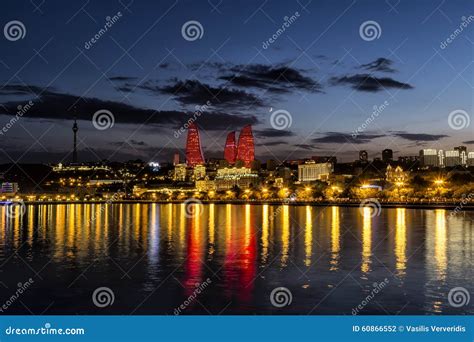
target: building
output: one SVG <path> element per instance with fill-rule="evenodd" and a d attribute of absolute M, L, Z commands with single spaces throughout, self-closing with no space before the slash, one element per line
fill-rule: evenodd
<path fill-rule="evenodd" d="M 298 179 L 300 182 L 304 182 L 320 180 L 327 180 L 334 170 L 333 163 L 316 163 L 313 161 L 309 161 L 304 164 L 298 165 Z"/>
<path fill-rule="evenodd" d="M 460 154 L 458 150 L 452 150 L 450 151 L 446 151 L 445 154 L 445 166 L 448 167 L 453 167 L 459 165 L 461 165 L 461 161 Z"/>
<path fill-rule="evenodd" d="M 196 165 L 193 170 L 193 179 L 196 180 L 200 180 L 205 178 L 206 176 L 206 167 L 203 165 Z"/>
<path fill-rule="evenodd" d="M 180 157 L 179 152 L 177 152 L 174 154 L 173 161 L 173 165 L 181 164 L 180 163 Z"/>
<path fill-rule="evenodd" d="M 391 149 L 384 149 L 382 152 L 382 160 L 387 163 L 393 160 L 393 150 Z"/>
<path fill-rule="evenodd" d="M 173 177 L 175 181 L 184 181 L 186 180 L 187 170 L 186 164 L 176 164 L 174 170 L 174 177 Z"/>
<path fill-rule="evenodd" d="M 419 154 L 420 156 L 420 160 L 421 166 L 425 166 L 434 167 L 439 166 L 439 162 L 438 153 L 436 149 L 422 149 L 424 150 L 420 150 Z"/>
<path fill-rule="evenodd" d="M 386 171 L 386 182 L 394 184 L 401 185 L 407 182 L 408 180 L 408 173 L 403 170 L 402 167 L 398 166 L 394 168 L 390 165 L 388 165 Z"/>
<path fill-rule="evenodd" d="M 225 168 L 217 170 L 217 174 L 215 178 L 215 185 L 217 190 L 227 190 L 231 189 L 236 186 L 242 189 L 248 188 L 252 186 L 258 186 L 259 182 L 258 174 L 253 172 L 250 168 L 246 167 L 233 167 L 231 168 Z"/>
<path fill-rule="evenodd" d="M 453 149 L 459 152 L 460 161 L 460 165 L 466 166 L 467 164 L 468 153 L 467 152 L 467 147 L 465 146 L 458 146 Z"/>
<path fill-rule="evenodd" d="M 1 184 L 0 193 L 5 194 L 16 194 L 18 191 L 19 190 L 18 183 L 4 182 Z"/>
<path fill-rule="evenodd" d="M 188 166 L 193 167 L 200 164 L 204 164 L 204 159 L 201 146 L 199 132 L 197 125 L 194 122 L 189 125 L 186 146 L 186 162 Z"/>
<path fill-rule="evenodd" d="M 445 155 L 443 150 L 439 150 L 438 153 L 438 164 L 439 166 L 444 168 L 445 166 Z"/>
<path fill-rule="evenodd" d="M 245 125 L 242 129 L 239 135 L 237 150 L 237 160 L 242 161 L 245 167 L 250 167 L 252 162 L 255 158 L 254 140 L 251 125 Z"/>
<path fill-rule="evenodd" d="M 231 165 L 235 164 L 237 156 L 237 149 L 235 132 L 230 132 L 227 136 L 224 151 L 224 159 Z"/>
<path fill-rule="evenodd" d="M 196 190 L 200 192 L 204 192 L 215 191 L 216 189 L 216 183 L 214 180 L 204 179 L 202 180 L 198 180 L 195 182 Z"/>
<path fill-rule="evenodd" d="M 359 161 L 365 163 L 369 162 L 368 161 L 368 152 L 364 150 L 363 150 L 359 152 Z"/>
<path fill-rule="evenodd" d="M 467 165 L 471 167 L 474 167 L 474 152 L 469 152 L 468 155 L 467 161 Z"/>

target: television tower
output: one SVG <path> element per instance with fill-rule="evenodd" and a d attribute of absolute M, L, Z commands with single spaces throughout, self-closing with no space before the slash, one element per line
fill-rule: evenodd
<path fill-rule="evenodd" d="M 76 119 L 76 117 L 74 117 L 74 123 L 72 129 L 72 130 L 74 134 L 73 145 L 73 150 L 72 161 L 73 163 L 77 163 L 77 137 L 78 127 Z"/>

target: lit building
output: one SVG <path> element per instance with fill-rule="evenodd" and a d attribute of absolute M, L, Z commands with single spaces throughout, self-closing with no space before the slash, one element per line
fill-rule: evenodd
<path fill-rule="evenodd" d="M 235 185 L 243 189 L 247 188 L 251 186 L 257 186 L 259 183 L 259 179 L 258 174 L 253 172 L 250 168 L 244 167 L 238 168 L 239 167 L 225 168 L 217 170 L 217 175 L 215 179 L 216 190 L 227 190 L 232 189 Z"/>
<path fill-rule="evenodd" d="M 185 181 L 186 179 L 187 169 L 186 164 L 176 164 L 174 170 L 174 180 L 179 181 Z"/>
<path fill-rule="evenodd" d="M 180 163 L 180 156 L 178 152 L 177 151 L 174 155 L 173 160 L 173 165 L 181 164 Z"/>
<path fill-rule="evenodd" d="M 458 146 L 453 149 L 459 152 L 460 164 L 461 165 L 466 166 L 467 164 L 467 147 L 465 146 Z"/>
<path fill-rule="evenodd" d="M 224 151 L 224 159 L 231 165 L 232 165 L 236 162 L 237 154 L 237 148 L 236 141 L 235 132 L 230 132 L 227 136 Z"/>
<path fill-rule="evenodd" d="M 389 162 L 393 160 L 393 150 L 391 149 L 384 149 L 382 152 L 382 160 L 385 162 Z"/>
<path fill-rule="evenodd" d="M 298 180 L 301 182 L 313 181 L 318 180 L 327 180 L 334 170 L 333 163 L 316 163 L 313 161 L 309 161 L 304 164 L 298 165 Z"/>
<path fill-rule="evenodd" d="M 386 171 L 386 181 L 390 183 L 397 184 L 402 184 L 407 182 L 408 178 L 408 174 L 401 168 L 403 167 L 398 166 L 395 168 L 390 165 L 388 165 Z"/>
<path fill-rule="evenodd" d="M 468 153 L 467 164 L 469 166 L 474 166 L 474 152 L 470 152 Z"/>
<path fill-rule="evenodd" d="M 18 183 L 4 182 L 1 186 L 0 193 L 9 194 L 15 194 L 18 192 L 19 186 L 18 188 Z"/>
<path fill-rule="evenodd" d="M 364 150 L 363 150 L 359 152 L 359 161 L 364 162 L 364 163 L 368 162 L 368 152 Z"/>
<path fill-rule="evenodd" d="M 204 179 L 206 175 L 206 167 L 203 165 L 196 165 L 193 170 L 193 176 L 194 180 L 197 180 Z"/>
<path fill-rule="evenodd" d="M 422 149 L 424 150 L 420 150 L 419 155 L 420 153 L 420 161 L 422 166 L 439 166 L 439 161 L 438 154 L 436 149 Z"/>
<path fill-rule="evenodd" d="M 216 189 L 216 184 L 214 180 L 202 179 L 204 180 L 198 180 L 195 182 L 196 190 L 202 192 L 200 191 L 204 192 L 215 191 Z"/>
<path fill-rule="evenodd" d="M 453 150 L 449 151 L 446 151 L 445 154 L 445 166 L 448 167 L 453 167 L 461 164 L 461 160 L 459 151 L 457 150 Z"/>
<path fill-rule="evenodd" d="M 237 160 L 242 161 L 245 167 L 250 167 L 252 162 L 255 158 L 254 140 L 251 125 L 246 125 L 241 129 L 239 136 L 237 150 Z"/>
<path fill-rule="evenodd" d="M 438 165 L 441 167 L 445 167 L 445 155 L 443 150 L 439 150 L 438 153 Z"/>
<path fill-rule="evenodd" d="M 201 147 L 199 132 L 197 125 L 194 122 L 189 125 L 186 146 L 186 162 L 188 166 L 194 167 L 195 165 L 204 164 L 204 159 Z"/>

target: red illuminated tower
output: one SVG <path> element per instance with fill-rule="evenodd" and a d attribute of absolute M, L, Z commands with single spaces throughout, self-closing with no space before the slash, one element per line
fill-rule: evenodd
<path fill-rule="evenodd" d="M 255 157 L 254 144 L 254 140 L 251 125 L 247 125 L 242 128 L 240 133 L 238 141 L 237 154 L 237 160 L 243 160 L 245 167 L 250 167 L 252 160 L 253 162 Z"/>
<path fill-rule="evenodd" d="M 230 132 L 227 136 L 224 152 L 224 157 L 226 161 L 230 164 L 234 164 L 236 160 L 237 154 L 237 148 L 236 141 L 235 132 Z"/>
<path fill-rule="evenodd" d="M 200 142 L 199 132 L 197 126 L 194 122 L 189 125 L 188 131 L 186 147 L 186 162 L 188 166 L 194 167 L 195 165 L 204 164 L 204 160 Z"/>

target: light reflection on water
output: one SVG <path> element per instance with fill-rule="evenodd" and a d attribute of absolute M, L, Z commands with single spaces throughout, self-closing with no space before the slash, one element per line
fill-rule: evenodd
<path fill-rule="evenodd" d="M 446 295 L 452 287 L 461 286 L 473 291 L 473 226 L 474 212 L 464 212 L 452 217 L 448 210 L 383 209 L 378 217 L 373 215 L 370 209 L 331 207 L 211 204 L 202 206 L 202 214 L 187 218 L 185 204 L 65 204 L 28 206 L 24 216 L 6 217 L 5 207 L 0 207 L 0 272 L 2 281 L 9 289 L 33 276 L 35 283 L 22 300 L 34 313 L 47 309 L 50 314 L 92 313 L 147 314 L 169 314 L 193 293 L 198 285 L 209 278 L 213 283 L 182 313 L 189 314 L 269 314 L 349 314 L 370 292 L 374 283 L 389 279 L 389 284 L 360 314 L 409 314 L 442 313 L 455 314 L 474 313 L 472 302 L 461 309 L 450 308 Z M 112 288 L 117 298 L 113 306 L 100 310 L 92 305 L 90 295 L 99 285 Z M 270 304 L 269 294 L 276 286 L 285 286 L 293 292 L 293 304 L 283 309 L 276 309 Z M 20 305 L 10 308 L 9 314 L 26 313 L 25 308 Z M 4 287 L 0 292 L 2 296 L 10 297 L 11 291 Z"/>

